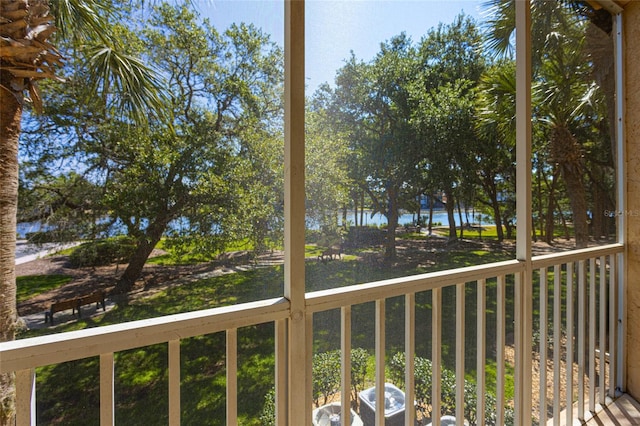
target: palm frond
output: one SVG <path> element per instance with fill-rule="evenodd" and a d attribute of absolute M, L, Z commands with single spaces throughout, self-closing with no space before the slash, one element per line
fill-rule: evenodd
<path fill-rule="evenodd" d="M 165 115 L 167 101 L 163 93 L 161 79 L 156 71 L 143 63 L 140 59 L 123 53 L 109 46 L 101 45 L 95 45 L 89 49 L 89 56 L 88 65 L 93 70 L 92 79 L 89 83 L 93 93 L 99 93 L 106 98 L 112 95 L 117 96 L 117 110 L 139 122 L 146 122 L 150 115 L 158 117 Z"/>
<path fill-rule="evenodd" d="M 55 16 L 55 22 L 60 36 L 65 39 L 98 40 L 107 41 L 107 36 L 110 32 L 108 26 L 109 20 L 107 19 L 112 12 L 107 2 L 103 2 L 99 0 L 51 0 L 50 3 L 52 15 Z"/>
<path fill-rule="evenodd" d="M 487 0 L 483 5 L 487 19 L 484 29 L 485 39 L 484 44 L 487 51 L 492 53 L 496 57 L 512 57 L 515 51 L 512 41 L 515 29 L 515 2 L 512 0 Z"/>

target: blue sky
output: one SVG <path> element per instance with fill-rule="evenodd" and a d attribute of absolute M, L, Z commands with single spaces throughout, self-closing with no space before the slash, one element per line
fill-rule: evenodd
<path fill-rule="evenodd" d="M 440 22 L 449 23 L 462 12 L 480 21 L 482 0 L 308 0 L 306 4 L 307 25 L 306 30 L 306 71 L 308 92 L 312 92 L 320 84 L 327 81 L 332 85 L 336 70 L 340 68 L 353 50 L 358 59 L 367 61 L 373 58 L 379 50 L 380 43 L 404 31 L 416 42 L 430 29 L 436 27 Z M 272 36 L 272 40 L 283 45 L 283 20 L 284 2 L 274 0 L 200 0 L 195 2 L 203 16 L 207 16 L 219 30 L 225 29 L 233 22 L 251 22 Z"/>

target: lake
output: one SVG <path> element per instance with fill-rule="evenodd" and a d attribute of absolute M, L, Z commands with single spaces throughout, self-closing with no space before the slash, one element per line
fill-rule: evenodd
<path fill-rule="evenodd" d="M 372 216 L 370 212 L 364 212 L 363 219 L 363 226 L 374 225 L 378 226 L 387 224 L 387 220 L 384 214 L 378 213 Z M 448 226 L 449 224 L 446 210 L 434 210 L 433 215 L 433 221 L 434 225 L 439 222 L 441 226 Z M 401 226 L 407 224 L 413 224 L 417 219 L 416 214 L 404 213 L 399 216 L 398 224 Z M 355 224 L 354 216 L 353 212 L 347 214 L 347 223 Z M 454 216 L 456 225 L 459 226 L 460 222 L 458 213 L 456 212 Z M 469 222 L 478 222 L 477 217 L 472 218 L 473 216 L 469 213 Z M 482 223 L 488 225 L 492 223 L 489 219 L 483 218 Z M 428 211 L 423 211 L 422 216 L 426 218 L 428 215 Z M 340 225 L 341 223 L 341 216 L 339 216 Z M 462 218 L 466 220 L 464 214 Z M 360 218 L 358 214 L 358 223 Z"/>

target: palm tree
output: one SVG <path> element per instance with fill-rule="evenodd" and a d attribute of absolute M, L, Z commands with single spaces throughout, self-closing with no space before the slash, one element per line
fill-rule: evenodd
<path fill-rule="evenodd" d="M 557 166 L 564 181 L 573 216 L 576 247 L 585 247 L 588 239 L 588 201 L 585 178 L 588 171 L 584 158 L 584 150 L 575 135 L 582 112 L 578 107 L 592 88 L 588 79 L 598 72 L 589 66 L 604 68 L 603 62 L 587 61 L 586 57 L 593 57 L 593 44 L 584 44 L 587 27 L 584 21 L 579 19 L 579 15 L 588 17 L 593 25 L 601 28 L 606 22 L 602 15 L 594 12 L 583 1 L 532 1 L 532 43 L 536 98 L 541 101 L 534 107 L 538 120 L 544 123 L 548 140 L 550 158 Z M 512 54 L 511 38 L 515 23 L 515 4 L 513 0 L 490 0 L 486 3 L 493 17 L 488 22 L 486 47 L 499 56 Z M 613 99 L 610 86 L 600 84 L 606 98 Z"/>
<path fill-rule="evenodd" d="M 15 338 L 18 321 L 16 303 L 15 253 L 16 241 L 16 222 L 18 187 L 18 150 L 23 110 L 29 102 L 37 112 L 42 108 L 37 83 L 40 79 L 57 79 L 56 72 L 63 62 L 62 53 L 56 49 L 54 35 L 57 31 L 61 37 L 81 37 L 93 78 L 91 84 L 106 97 L 107 90 L 122 101 L 120 111 L 128 111 L 133 119 L 144 120 L 147 111 L 160 111 L 162 107 L 161 87 L 153 72 L 137 59 L 121 53 L 115 39 L 110 37 L 109 24 L 107 18 L 110 9 L 102 1 L 91 0 L 0 0 L 0 341 L 9 341 Z M 0 375 L 0 424 L 13 424 L 14 412 L 14 378 L 9 375 Z"/>

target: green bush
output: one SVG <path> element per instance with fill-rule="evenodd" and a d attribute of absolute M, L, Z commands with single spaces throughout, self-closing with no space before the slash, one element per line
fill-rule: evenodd
<path fill-rule="evenodd" d="M 358 393 L 364 390 L 365 382 L 367 374 L 367 370 L 369 354 L 364 348 L 354 348 L 351 353 L 351 373 L 352 399 L 355 403 L 356 409 L 358 408 L 357 404 L 359 403 L 358 397 Z"/>
<path fill-rule="evenodd" d="M 331 396 L 335 395 L 340 390 L 341 380 L 341 364 L 340 362 L 341 350 L 334 350 L 315 354 L 313 358 L 312 372 L 313 376 L 313 392 L 314 404 L 318 406 L 326 404 Z M 352 349 L 351 356 L 351 373 L 352 401 L 357 401 L 357 394 L 364 389 L 367 372 L 367 363 L 369 356 L 368 352 L 364 349 L 360 348 Z M 262 411 L 260 417 L 260 424 L 264 426 L 275 426 L 275 390 L 271 389 L 266 395 Z"/>
<path fill-rule="evenodd" d="M 133 239 L 126 237 L 117 237 L 107 239 L 88 242 L 76 247 L 71 254 L 69 259 L 72 267 L 84 267 L 103 266 L 127 260 L 131 257 L 135 249 L 135 245 Z"/>
<path fill-rule="evenodd" d="M 263 408 L 259 418 L 261 426 L 276 426 L 275 418 L 276 418 L 275 392 L 275 388 L 272 388 L 265 396 Z"/>
<path fill-rule="evenodd" d="M 432 400 L 431 396 L 432 380 L 432 365 L 430 360 L 422 357 L 415 357 L 414 361 L 415 365 L 415 388 L 416 408 L 423 418 L 432 418 Z M 442 368 L 441 373 L 441 409 L 440 416 L 447 415 L 455 415 L 456 401 L 455 391 L 456 387 L 456 377 L 454 371 Z M 477 403 L 476 384 L 465 379 L 464 392 L 465 406 L 464 413 L 465 419 L 472 425 L 477 425 Z M 402 387 L 404 386 L 405 363 L 405 354 L 401 352 L 395 354 L 391 360 L 389 375 L 392 381 Z M 496 425 L 496 414 L 497 404 L 495 396 L 485 391 L 485 414 L 484 425 Z M 512 409 L 508 406 L 505 410 L 505 425 L 513 425 L 514 418 Z"/>
<path fill-rule="evenodd" d="M 312 367 L 313 387 L 313 395 L 314 405 L 325 405 L 331 396 L 339 391 L 341 378 L 340 374 L 341 368 L 340 355 L 340 351 L 335 351 L 325 352 L 314 354 Z M 324 400 L 320 403 L 321 396 Z"/>

